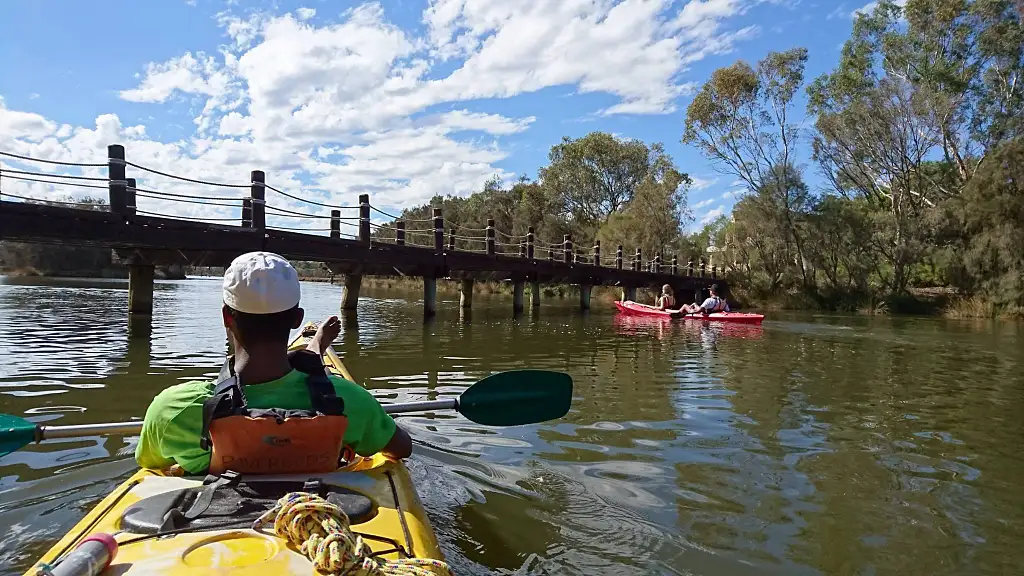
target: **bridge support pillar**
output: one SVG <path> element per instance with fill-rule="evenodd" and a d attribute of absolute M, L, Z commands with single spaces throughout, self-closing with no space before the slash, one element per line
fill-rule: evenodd
<path fill-rule="evenodd" d="M 474 280 L 472 279 L 463 279 L 461 283 L 461 287 L 460 304 L 462 309 L 471 309 L 472 307 Z"/>
<path fill-rule="evenodd" d="M 518 314 L 524 310 L 524 290 L 525 282 L 521 280 L 515 280 L 513 287 L 513 313 Z"/>
<path fill-rule="evenodd" d="M 541 286 L 539 281 L 535 281 L 531 283 L 531 306 L 534 308 L 540 307 L 541 301 Z"/>
<path fill-rule="evenodd" d="M 361 286 L 362 275 L 346 274 L 344 285 L 341 310 L 356 310 L 358 302 Z"/>
<path fill-rule="evenodd" d="M 703 303 L 702 292 L 700 289 L 696 289 L 694 295 L 694 302 L 698 304 Z"/>
<path fill-rule="evenodd" d="M 591 306 L 591 297 L 592 287 L 589 285 L 580 285 L 580 306 L 581 310 L 589 310 Z"/>
<path fill-rule="evenodd" d="M 424 318 L 433 318 L 436 314 L 437 288 L 436 282 L 436 278 L 430 277 L 424 277 Z"/>
<path fill-rule="evenodd" d="M 153 307 L 154 273 L 156 268 L 152 265 L 134 265 L 129 265 L 129 316 L 152 316 Z"/>
<path fill-rule="evenodd" d="M 623 301 L 636 301 L 636 287 L 632 286 L 627 286 L 623 288 Z"/>

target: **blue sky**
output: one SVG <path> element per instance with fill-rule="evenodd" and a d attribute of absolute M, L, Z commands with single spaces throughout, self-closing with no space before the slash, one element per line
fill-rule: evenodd
<path fill-rule="evenodd" d="M 719 173 L 694 149 L 679 142 L 690 94 L 717 68 L 743 58 L 753 63 L 770 51 L 802 46 L 809 48 L 808 79 L 831 69 L 852 26 L 851 14 L 864 1 L 788 0 L 591 1 L 587 0 L 483 2 L 471 0 L 398 1 L 380 4 L 318 0 L 265 2 L 233 0 L 71 1 L 5 2 L 0 34 L 0 151 L 66 161 L 103 162 L 107 143 L 124 143 L 129 160 L 164 171 L 222 182 L 247 182 L 249 169 L 266 169 L 268 182 L 326 203 L 352 204 L 359 192 L 370 192 L 376 205 L 392 209 L 422 203 L 435 193 L 468 194 L 495 173 L 509 180 L 523 174 L 533 177 L 561 136 L 579 137 L 595 129 L 664 144 L 679 166 L 699 183 L 688 195 L 696 226 L 715 214 L 728 211 L 734 201 L 734 178 Z M 145 199 L 151 210 L 203 217 L 220 210 Z M 43 197 L 60 192 L 49 185 L 4 181 L 4 192 Z M 193 186 L 137 173 L 147 187 L 169 191 L 197 191 Z M 278 206 L 301 206 L 282 198 Z"/>

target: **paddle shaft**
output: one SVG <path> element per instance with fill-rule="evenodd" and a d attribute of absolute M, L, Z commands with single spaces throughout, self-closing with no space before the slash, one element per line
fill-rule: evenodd
<path fill-rule="evenodd" d="M 106 423 L 54 426 L 38 426 L 36 434 L 36 441 L 45 439 L 78 437 L 96 434 L 136 434 L 140 432 L 143 424 L 142 420 L 133 422 Z M 404 413 L 422 411 L 458 409 L 458 400 L 454 398 L 442 400 L 409 402 L 405 403 L 384 404 L 383 407 L 388 414 Z"/>

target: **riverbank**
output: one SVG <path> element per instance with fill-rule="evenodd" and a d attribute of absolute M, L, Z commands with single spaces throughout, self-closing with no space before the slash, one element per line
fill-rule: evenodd
<path fill-rule="evenodd" d="M 405 277 L 363 276 L 361 287 L 369 289 L 413 291 L 422 290 L 423 284 L 422 279 L 417 277 Z M 479 281 L 474 283 L 474 295 L 503 295 L 512 296 L 514 287 L 511 282 Z M 579 288 L 573 285 L 541 285 L 541 299 L 575 299 L 579 297 Z M 611 302 L 621 297 L 621 288 L 614 286 L 594 286 L 591 293 L 592 300 Z M 461 293 L 461 282 L 457 280 L 437 279 L 437 289 L 439 293 L 451 295 Z M 314 276 L 300 276 L 300 280 L 307 282 L 331 282 L 342 285 L 345 277 L 339 275 L 333 278 Z M 638 298 L 642 301 L 653 300 L 654 292 L 638 288 Z M 525 294 L 530 293 L 530 283 L 526 283 Z"/>
<path fill-rule="evenodd" d="M 43 270 L 33 267 L 6 268 L 0 267 L 0 275 L 15 277 L 50 277 L 79 278 L 126 279 L 130 276 L 127 266 L 113 266 L 98 269 L 73 269 Z M 165 280 L 183 280 L 187 278 L 181 267 L 175 266 L 171 267 L 156 267 L 154 274 L 154 279 Z"/>
<path fill-rule="evenodd" d="M 884 298 L 865 297 L 857 299 L 833 297 L 825 295 L 810 296 L 798 291 L 793 291 L 771 296 L 754 295 L 740 287 L 732 288 L 731 301 L 735 301 L 742 307 L 764 310 L 852 312 L 869 315 L 939 316 L 954 319 L 992 319 L 1024 321 L 1024 308 L 1012 306 L 999 306 L 981 297 L 962 295 L 953 289 L 941 287 L 911 288 L 904 296 Z"/>

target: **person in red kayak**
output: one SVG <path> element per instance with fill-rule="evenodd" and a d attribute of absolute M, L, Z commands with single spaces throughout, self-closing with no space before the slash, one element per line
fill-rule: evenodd
<path fill-rule="evenodd" d="M 719 296 L 717 284 L 712 284 L 709 288 L 710 295 L 704 302 L 699 305 L 695 304 L 689 305 L 684 305 L 681 310 L 686 313 L 690 314 L 699 312 L 705 315 L 715 312 L 729 312 L 730 309 L 725 299 Z"/>
<path fill-rule="evenodd" d="M 192 381 L 169 387 L 156 396 L 147 411 L 135 455 L 141 468 L 182 470 L 189 474 L 220 474 L 227 470 L 245 474 L 321 473 L 335 470 L 341 460 L 351 459 L 353 453 L 366 457 L 379 452 L 397 460 L 411 455 L 411 440 L 366 388 L 325 371 L 321 358 L 341 330 L 337 317 L 331 317 L 321 325 L 305 350 L 288 353 L 289 333 L 301 325 L 304 312 L 299 306 L 300 286 L 297 273 L 287 260 L 270 252 L 253 252 L 237 257 L 224 273 L 222 319 L 235 353 L 226 362 L 217 381 Z"/>
<path fill-rule="evenodd" d="M 675 304 L 674 296 L 672 288 L 666 283 L 662 288 L 662 292 L 656 301 L 656 307 L 660 310 L 668 310 L 674 308 Z"/>

